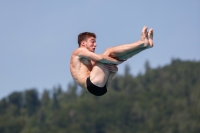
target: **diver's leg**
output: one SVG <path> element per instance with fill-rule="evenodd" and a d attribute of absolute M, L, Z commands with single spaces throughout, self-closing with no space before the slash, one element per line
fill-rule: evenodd
<path fill-rule="evenodd" d="M 109 69 L 108 71 L 104 65 L 106 65 L 100 62 L 96 62 L 90 73 L 90 79 L 93 84 L 99 87 L 104 87 L 107 82 L 107 81 L 109 77 L 109 73 L 110 75 Z"/>
<path fill-rule="evenodd" d="M 141 48 L 130 52 L 124 55 L 116 57 L 116 59 L 121 60 L 126 60 L 139 53 L 144 50 L 148 49 L 148 47 L 143 47 L 145 48 Z"/>
<path fill-rule="evenodd" d="M 126 54 L 139 49 L 141 48 L 152 47 L 152 44 L 149 42 L 148 37 L 147 30 L 147 26 L 144 26 L 142 30 L 142 32 L 140 40 L 136 42 L 129 44 L 125 44 L 113 47 L 106 49 L 106 52 L 105 50 L 104 54 L 109 56 L 115 58 L 125 55 L 126 55 Z"/>
<path fill-rule="evenodd" d="M 153 31 L 154 30 L 150 29 L 148 34 L 147 32 L 147 27 L 144 27 L 142 31 L 141 41 L 142 40 L 144 40 L 148 42 L 149 43 L 143 43 L 142 45 L 138 43 L 130 44 L 131 45 L 118 46 L 110 49 L 105 51 L 103 54 L 104 55 L 111 56 L 109 55 L 114 54 L 109 50 L 112 49 L 114 52 L 119 53 L 119 54 L 114 57 L 114 58 L 122 60 L 125 60 L 142 51 L 148 48 L 153 46 Z M 97 61 L 93 68 L 90 74 L 90 79 L 92 83 L 99 87 L 103 87 L 107 82 L 108 80 L 113 78 L 113 76 L 112 74 L 110 75 L 111 72 L 105 67 L 105 64 L 98 62 Z M 123 48 L 127 50 L 124 51 L 120 51 L 121 49 L 119 48 Z M 129 48 L 128 50 L 129 47 L 132 51 L 129 52 Z"/>
<path fill-rule="evenodd" d="M 115 77 L 117 72 L 110 72 L 109 76 L 108 77 L 107 83 L 106 84 L 107 89 L 108 87 L 108 86 Z"/>
<path fill-rule="evenodd" d="M 154 43 L 153 45 L 153 29 L 150 29 L 148 33 L 148 38 L 150 45 L 151 46 L 148 46 L 134 50 L 122 56 L 116 57 L 117 59 L 121 60 L 125 60 L 132 57 L 133 56 L 141 52 L 142 51 L 147 49 L 153 47 Z"/>

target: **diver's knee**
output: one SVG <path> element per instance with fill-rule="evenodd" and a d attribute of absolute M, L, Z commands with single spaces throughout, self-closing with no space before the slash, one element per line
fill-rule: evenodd
<path fill-rule="evenodd" d="M 108 48 L 104 51 L 103 55 L 105 55 L 109 56 L 111 54 L 112 50 L 111 46 L 110 48 Z"/>

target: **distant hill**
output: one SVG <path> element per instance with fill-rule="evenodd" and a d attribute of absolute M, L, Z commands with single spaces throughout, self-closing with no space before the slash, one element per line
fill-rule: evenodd
<path fill-rule="evenodd" d="M 109 86 L 108 93 L 100 97 L 96 97 L 85 91 L 80 94 L 76 93 L 78 86 L 74 83 L 70 83 L 68 86 L 68 90 L 66 93 L 59 85 L 51 90 L 45 90 L 43 93 L 41 98 L 38 97 L 37 89 L 30 89 L 23 92 L 14 92 L 0 101 L 0 133 L 200 133 L 200 62 L 194 61 L 183 61 L 175 58 L 170 64 L 163 67 L 152 69 L 147 61 L 145 64 L 146 73 L 135 76 L 130 74 L 130 66 L 126 66 L 123 75 L 118 75 Z"/>

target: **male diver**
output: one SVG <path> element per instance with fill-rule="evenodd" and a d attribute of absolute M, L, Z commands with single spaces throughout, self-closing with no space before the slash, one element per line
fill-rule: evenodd
<path fill-rule="evenodd" d="M 107 48 L 103 54 L 95 54 L 95 49 L 97 45 L 96 42 L 96 36 L 94 33 L 86 32 L 80 33 L 78 36 L 78 40 L 79 48 L 73 51 L 72 56 L 71 54 L 70 69 L 73 78 L 77 83 L 79 86 L 96 96 L 100 96 L 104 95 L 107 91 L 107 87 L 109 83 L 110 82 L 111 82 L 115 75 L 118 70 L 117 65 L 118 65 L 140 52 L 148 48 L 152 48 L 154 44 L 153 43 L 153 29 L 149 29 L 148 33 L 147 30 L 147 26 L 144 26 L 142 30 L 141 38 L 136 42 L 128 44 L 125 44 L 109 48 Z"/>

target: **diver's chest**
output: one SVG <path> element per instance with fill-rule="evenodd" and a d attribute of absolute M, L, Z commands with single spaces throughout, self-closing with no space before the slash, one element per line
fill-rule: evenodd
<path fill-rule="evenodd" d="M 85 67 L 87 67 L 88 70 L 92 70 L 92 68 L 93 66 L 91 61 L 86 59 L 82 59 L 81 62 Z"/>

